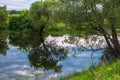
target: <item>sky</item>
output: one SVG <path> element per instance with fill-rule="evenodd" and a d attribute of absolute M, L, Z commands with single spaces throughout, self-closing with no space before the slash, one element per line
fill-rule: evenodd
<path fill-rule="evenodd" d="M 7 6 L 7 10 L 18 10 L 29 9 L 31 4 L 32 3 L 38 0 L 0 0 L 0 6 L 6 5 Z"/>

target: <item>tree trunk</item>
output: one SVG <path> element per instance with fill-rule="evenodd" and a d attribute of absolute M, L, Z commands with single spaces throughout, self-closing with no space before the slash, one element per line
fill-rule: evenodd
<path fill-rule="evenodd" d="M 120 45 L 117 35 L 116 28 L 113 26 L 116 24 L 112 23 L 114 24 L 111 23 L 111 35 L 109 35 L 105 29 L 104 30 L 102 26 L 101 28 L 101 25 L 97 27 L 97 31 L 99 31 L 103 36 L 107 44 L 107 46 L 105 52 L 109 53 L 113 58 L 117 58 L 118 59 L 119 58 L 120 60 Z"/>
<path fill-rule="evenodd" d="M 114 18 L 111 18 L 111 26 L 112 38 L 113 42 L 112 40 L 113 44 L 112 42 L 114 48 L 114 52 L 116 53 L 113 53 L 117 55 L 114 57 L 119 58 L 120 58 L 120 45 L 117 35 L 116 28 L 114 27 L 115 25 Z"/>

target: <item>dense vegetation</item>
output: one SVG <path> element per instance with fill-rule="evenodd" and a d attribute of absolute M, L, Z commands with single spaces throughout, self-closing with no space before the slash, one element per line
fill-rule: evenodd
<path fill-rule="evenodd" d="M 0 7 L 0 28 L 5 29 L 6 27 L 7 15 L 6 6 L 2 6 L 4 7 Z"/>
<path fill-rule="evenodd" d="M 15 33 L 24 34 L 22 33 L 26 34 L 30 33 L 34 34 L 38 33 L 40 34 L 44 32 L 49 34 L 56 35 L 60 35 L 67 34 L 69 30 L 66 29 L 70 29 L 62 22 L 58 22 L 58 23 L 53 20 L 52 16 L 53 16 L 52 11 L 54 6 L 56 2 L 52 0 L 47 0 L 45 1 L 37 1 L 32 4 L 31 5 L 30 9 L 28 10 L 24 10 L 20 11 L 12 10 L 8 11 L 6 10 L 6 6 L 4 7 L 1 6 L 2 9 L 0 11 L 2 11 L 3 14 L 1 14 L 3 18 L 5 18 L 4 20 L 0 19 L 2 20 L 0 24 L 1 24 L 3 28 L 7 28 L 7 32 L 10 33 Z M 4 27 L 3 25 L 3 21 L 6 26 Z M 2 32 L 4 32 L 3 29 L 2 30 L 1 28 Z M 7 24 L 5 22 L 6 20 Z"/>
<path fill-rule="evenodd" d="M 28 15 L 28 11 L 21 11 L 20 14 L 16 15 L 11 15 L 9 18 L 9 30 L 19 31 L 25 33 L 23 32 L 28 32 L 28 33 L 33 31 L 34 33 L 34 29 L 32 23 L 33 22 L 29 19 Z M 18 27 L 18 25 L 19 25 L 19 26 Z"/>

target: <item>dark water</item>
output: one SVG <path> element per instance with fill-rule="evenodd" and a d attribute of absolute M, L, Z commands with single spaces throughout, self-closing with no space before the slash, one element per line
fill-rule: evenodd
<path fill-rule="evenodd" d="M 75 45 L 64 42 L 65 37 L 64 36 L 58 37 L 53 37 L 51 36 L 45 37 L 41 39 L 41 37 L 34 35 L 1 35 L 0 38 L 0 80 L 11 80 L 9 79 L 18 80 L 23 80 L 24 78 L 32 80 L 56 80 L 61 76 L 63 76 L 75 71 L 81 71 L 85 69 L 87 69 L 92 65 L 98 64 L 100 62 L 100 58 L 102 55 L 102 51 L 104 50 L 100 50 L 93 53 L 93 51 L 79 51 L 78 47 Z"/>

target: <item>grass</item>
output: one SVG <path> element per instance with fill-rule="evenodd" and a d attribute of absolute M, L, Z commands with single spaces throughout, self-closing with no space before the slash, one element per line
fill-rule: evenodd
<path fill-rule="evenodd" d="M 80 72 L 76 72 L 72 74 L 70 74 L 67 76 L 60 78 L 60 80 L 120 80 L 120 60 L 114 62 L 113 63 L 100 66 L 99 66 L 94 69 L 90 69 L 85 71 Z"/>

